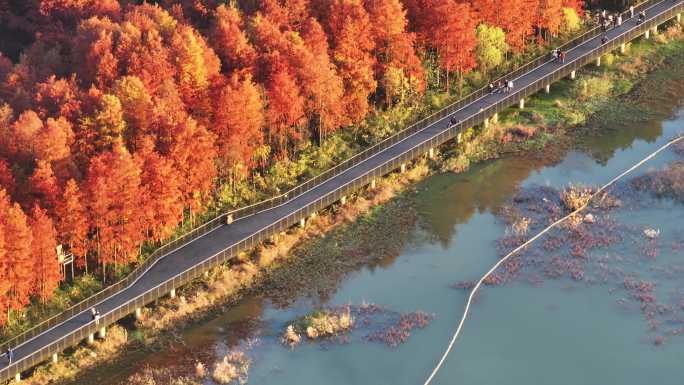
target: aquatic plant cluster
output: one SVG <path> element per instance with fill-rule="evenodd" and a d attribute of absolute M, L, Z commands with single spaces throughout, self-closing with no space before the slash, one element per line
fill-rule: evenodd
<path fill-rule="evenodd" d="M 428 326 L 435 316 L 421 311 L 405 313 L 400 313 L 372 304 L 364 303 L 358 306 L 348 305 L 325 309 L 316 310 L 288 324 L 281 338 L 282 343 L 291 348 L 297 345 L 303 340 L 302 336 L 305 335 L 309 341 L 316 341 L 326 344 L 337 342 L 342 343 L 350 343 L 355 335 L 360 336 L 359 340 L 371 342 L 382 343 L 391 348 L 395 348 L 408 340 L 415 329 L 422 329 Z"/>
<path fill-rule="evenodd" d="M 488 286 L 497 286 L 515 282 L 522 282 L 541 287 L 548 281 L 568 280 L 570 286 L 606 287 L 615 300 L 617 307 L 629 314 L 641 314 L 647 326 L 645 330 L 648 339 L 656 345 L 663 345 L 669 337 L 684 334 L 684 260 L 671 257 L 684 251 L 684 231 L 676 228 L 661 232 L 658 227 L 669 224 L 644 223 L 634 211 L 679 204 L 684 200 L 684 162 L 676 161 L 657 171 L 652 171 L 615 186 L 610 193 L 595 197 L 585 212 L 565 222 L 525 249 L 518 255 L 511 257 L 483 282 Z M 497 249 L 502 257 L 526 241 L 532 234 L 536 234 L 553 222 L 585 204 L 592 189 L 588 187 L 571 187 L 561 190 L 545 186 L 531 186 L 523 189 L 497 212 L 497 216 L 508 228 L 504 236 L 497 241 Z M 476 281 L 461 281 L 451 286 L 456 289 L 471 290 Z M 675 153 L 684 156 L 684 147 L 675 149 Z M 525 223 L 526 231 L 520 232 L 520 221 Z"/>

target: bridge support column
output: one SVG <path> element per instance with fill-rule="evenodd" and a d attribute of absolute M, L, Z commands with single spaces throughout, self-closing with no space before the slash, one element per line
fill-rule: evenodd
<path fill-rule="evenodd" d="M 15 378 L 15 382 L 21 382 L 21 375 L 20 373 L 16 373 Z"/>
<path fill-rule="evenodd" d="M 136 308 L 135 311 L 135 318 L 136 320 L 140 320 L 142 317 L 142 309 L 140 308 Z"/>
<path fill-rule="evenodd" d="M 301 228 L 304 228 L 306 224 L 306 220 L 307 219 L 304 218 L 300 219 L 300 220 L 299 224 Z"/>
<path fill-rule="evenodd" d="M 550 93 L 550 84 L 547 84 L 545 87 L 545 93 L 548 94 Z"/>
<path fill-rule="evenodd" d="M 499 120 L 498 113 L 496 113 L 492 116 L 491 121 L 493 124 L 497 124 Z"/>
<path fill-rule="evenodd" d="M 370 186 L 371 189 L 375 189 L 376 187 L 376 180 L 374 177 L 371 181 Z"/>
<path fill-rule="evenodd" d="M 676 19 L 679 24 L 681 21 L 681 13 L 679 13 L 676 15 Z"/>
<path fill-rule="evenodd" d="M 622 43 L 620 46 L 620 52 L 621 54 L 625 54 L 626 50 L 626 43 Z"/>
<path fill-rule="evenodd" d="M 57 353 L 53 353 L 51 359 L 52 363 L 57 363 L 58 361 L 58 357 Z"/>
<path fill-rule="evenodd" d="M 428 155 L 429 159 L 434 159 L 434 148 L 430 148 L 428 152 Z"/>
<path fill-rule="evenodd" d="M 345 205 L 347 200 L 347 197 L 346 196 L 342 196 L 340 200 L 340 203 L 343 205 Z"/>
<path fill-rule="evenodd" d="M 657 25 L 653 27 L 652 28 L 652 33 L 655 37 L 658 33 L 658 27 Z"/>
<path fill-rule="evenodd" d="M 573 80 L 576 78 L 576 71 L 574 70 L 572 71 L 571 71 L 570 75 L 570 79 Z"/>
<path fill-rule="evenodd" d="M 519 107 L 520 109 L 524 109 L 525 107 L 525 99 L 523 98 L 521 98 L 519 102 Z"/>
<path fill-rule="evenodd" d="M 89 334 L 87 341 L 88 345 L 92 345 L 94 342 L 94 334 Z"/>
<path fill-rule="evenodd" d="M 483 126 L 485 129 L 489 127 L 489 118 L 485 118 L 483 124 Z"/>
<path fill-rule="evenodd" d="M 402 173 L 402 174 L 406 172 L 406 164 L 404 163 L 403 162 L 400 166 L 400 173 Z"/>
<path fill-rule="evenodd" d="M 99 338 L 102 339 L 106 338 L 106 327 L 101 327 L 99 331 Z"/>
<path fill-rule="evenodd" d="M 233 215 L 232 214 L 228 214 L 230 215 L 227 215 L 226 219 L 226 223 L 230 225 L 231 224 L 233 223 L 234 219 Z"/>
<path fill-rule="evenodd" d="M 646 30 L 644 34 L 644 38 L 646 39 L 650 39 L 650 30 Z"/>
<path fill-rule="evenodd" d="M 599 67 L 601 66 L 601 57 L 599 56 L 596 60 L 596 66 Z"/>
<path fill-rule="evenodd" d="M 176 297 L 176 291 L 174 287 L 173 290 L 172 288 L 169 294 L 170 298 L 173 299 Z"/>

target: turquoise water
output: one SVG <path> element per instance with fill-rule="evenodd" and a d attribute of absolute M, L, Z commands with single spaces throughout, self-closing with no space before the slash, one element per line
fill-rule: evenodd
<path fill-rule="evenodd" d="M 184 356 L 184 365 L 191 365 L 196 357 L 209 367 L 235 346 L 254 345 L 247 351 L 252 361 L 249 384 L 289 385 L 348 384 L 422 384 L 443 352 L 461 316 L 468 292 L 450 287 L 457 282 L 478 279 L 499 257 L 495 242 L 507 231 L 494 211 L 523 188 L 537 185 L 563 187 L 570 183 L 603 184 L 669 140 L 684 128 L 684 118 L 681 114 L 665 122 L 623 132 L 608 132 L 584 152 L 571 152 L 555 165 L 541 159 L 511 158 L 488 162 L 460 175 L 444 174 L 429 178 L 418 185 L 417 201 L 421 225 L 415 228 L 416 237 L 391 264 L 355 272 L 342 283 L 327 304 L 317 304 L 301 298 L 285 309 L 274 307 L 265 299 L 250 298 L 227 313 L 189 329 L 182 337 L 185 344 L 120 366 L 99 383 L 115 385 L 143 366 L 159 367 L 181 365 L 175 358 Z M 498 287 L 485 287 L 479 295 L 459 340 L 434 384 L 635 384 L 681 384 L 684 371 L 684 336 L 669 336 L 661 347 L 653 344 L 654 335 L 638 308 L 621 307 L 616 300 L 627 295 L 617 283 L 589 284 L 568 279 L 546 280 L 538 287 L 519 279 Z M 372 302 L 397 312 L 426 311 L 436 317 L 427 328 L 413 331 L 408 341 L 394 349 L 354 336 L 350 343 L 323 345 L 305 342 L 291 350 L 279 344 L 279 338 L 289 322 L 320 305 L 331 306 Z M 679 236 L 684 224 L 684 206 L 665 200 L 653 201 L 643 207 L 626 207 L 611 213 L 613 219 L 639 227 L 654 226 L 661 230 L 660 253 L 655 260 L 640 258 L 639 240 L 631 240 L 596 252 L 608 256 L 618 253 L 636 256 L 618 266 L 657 281 L 659 291 L 672 294 L 684 286 L 681 274 L 665 279 L 653 267 L 684 264 L 684 252 L 667 246 L 669 242 Z M 678 157 L 670 150 L 647 165 L 639 174 L 673 161 Z M 683 328 L 684 311 L 678 307 L 671 313 L 672 325 L 663 325 L 664 330 Z"/>

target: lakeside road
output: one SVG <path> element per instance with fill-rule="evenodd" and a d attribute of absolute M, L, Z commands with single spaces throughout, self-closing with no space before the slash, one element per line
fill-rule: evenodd
<path fill-rule="evenodd" d="M 597 49 L 613 46 L 638 29 L 656 26 L 663 21 L 662 16 L 681 9 L 684 1 L 663 0 L 652 5 L 647 11 L 646 21 L 638 26 L 635 19 L 628 19 L 622 25 L 608 31 L 604 36 L 609 40 L 604 45 L 601 41 L 602 35 L 598 35 L 569 50 L 563 64 L 548 60 L 513 79 L 514 89 L 508 93 L 494 93 L 485 95 L 447 116 L 420 130 L 278 206 L 235 221 L 229 225 L 223 225 L 165 255 L 129 286 L 105 299 L 96 306 L 103 318 L 129 306 L 135 300 L 229 248 L 269 228 L 275 223 L 299 213 L 373 173 L 406 158 L 417 151 L 423 152 L 426 145 L 437 142 L 441 143 L 455 136 L 453 128 L 450 124 L 451 117 L 460 122 L 472 122 L 474 117 L 482 121 L 487 112 L 490 116 L 496 111 L 514 104 L 528 95 L 583 65 L 597 54 Z M 13 348 L 13 360 L 10 365 L 5 357 L 0 358 L 0 380 L 5 380 L 45 359 L 57 348 L 62 349 L 76 341 L 80 341 L 84 330 L 91 330 L 95 327 L 88 308 L 80 313 Z M 107 326 L 103 323 L 99 327 Z"/>

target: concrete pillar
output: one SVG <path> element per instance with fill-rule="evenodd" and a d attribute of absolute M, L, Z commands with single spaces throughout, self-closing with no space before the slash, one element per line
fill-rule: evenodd
<path fill-rule="evenodd" d="M 658 27 L 657 25 L 653 27 L 652 28 L 652 33 L 655 37 L 658 33 Z"/>
<path fill-rule="evenodd" d="M 497 124 L 499 120 L 498 117 L 498 113 L 496 113 L 492 116 L 491 120 L 493 124 Z"/>
<path fill-rule="evenodd" d="M 545 92 L 546 94 L 550 94 L 550 84 L 547 84 L 545 87 Z"/>
<path fill-rule="evenodd" d="M 521 98 L 519 102 L 519 107 L 520 109 L 524 109 L 525 107 L 525 99 L 523 98 Z"/>
<path fill-rule="evenodd" d="M 312 214 L 311 212 L 310 218 L 313 219 L 318 215 L 316 214 L 318 213 L 314 212 Z"/>
<path fill-rule="evenodd" d="M 341 204 L 344 205 L 346 204 L 347 198 L 346 196 L 342 196 L 340 200 Z"/>
<path fill-rule="evenodd" d="M 90 346 L 91 345 L 94 343 L 94 334 L 89 334 L 87 342 Z"/>
<path fill-rule="evenodd" d="M 99 337 L 100 339 L 104 339 L 106 336 L 106 327 L 101 327 L 99 331 Z"/>
<path fill-rule="evenodd" d="M 681 13 L 679 13 L 676 15 L 676 19 L 679 24 L 681 21 Z"/>
<path fill-rule="evenodd" d="M 142 317 L 142 309 L 140 308 L 136 308 L 135 311 L 135 319 L 140 320 Z M 205 274 L 208 273 L 207 271 Z"/>
<path fill-rule="evenodd" d="M 376 187 L 376 180 L 377 179 L 373 178 L 370 185 L 371 189 L 375 189 Z"/>
<path fill-rule="evenodd" d="M 307 219 L 303 218 L 301 220 L 300 218 L 300 222 L 299 224 L 301 228 L 304 228 L 306 224 L 306 220 Z"/>
<path fill-rule="evenodd" d="M 430 148 L 428 152 L 428 155 L 429 159 L 434 159 L 434 148 Z"/>
<path fill-rule="evenodd" d="M 21 382 L 21 375 L 20 373 L 16 373 L 15 378 L 15 382 Z"/>
<path fill-rule="evenodd" d="M 644 34 L 645 39 L 650 39 L 650 30 L 646 30 Z"/>
<path fill-rule="evenodd" d="M 52 363 L 57 363 L 58 359 L 58 357 L 57 353 L 53 353 L 52 356 Z"/>
<path fill-rule="evenodd" d="M 573 80 L 576 78 L 576 71 L 574 70 L 572 71 L 571 71 L 570 75 L 570 79 Z"/>
<path fill-rule="evenodd" d="M 404 163 L 402 163 L 400 167 L 400 173 L 405 173 L 406 169 L 406 164 Z"/>
<path fill-rule="evenodd" d="M 489 118 L 485 118 L 483 124 L 483 125 L 485 129 L 489 127 Z"/>
<path fill-rule="evenodd" d="M 171 288 L 170 295 L 169 293 L 171 299 L 174 299 L 176 296 L 176 291 L 174 287 L 172 290 Z"/>
<path fill-rule="evenodd" d="M 228 214 L 230 215 L 227 215 L 226 222 L 228 224 L 232 224 L 234 220 L 234 219 L 232 214 Z"/>
<path fill-rule="evenodd" d="M 620 52 L 621 54 L 625 54 L 626 50 L 626 43 L 622 43 L 620 46 Z"/>
<path fill-rule="evenodd" d="M 462 134 L 460 133 L 458 133 L 457 138 L 457 143 L 460 144 L 462 140 Z"/>
<path fill-rule="evenodd" d="M 599 56 L 596 60 L 596 66 L 599 67 L 601 66 L 601 57 Z"/>

